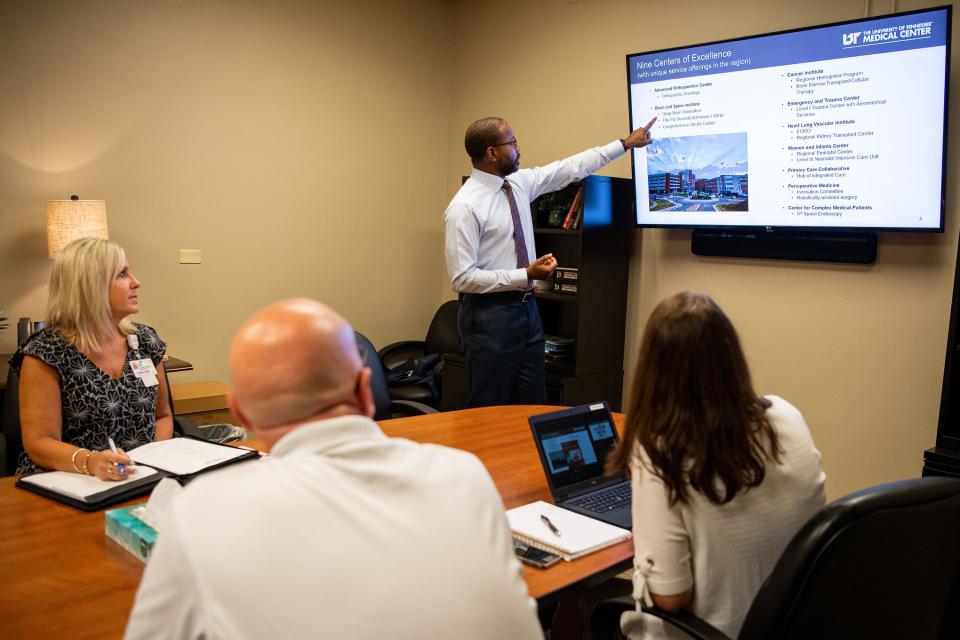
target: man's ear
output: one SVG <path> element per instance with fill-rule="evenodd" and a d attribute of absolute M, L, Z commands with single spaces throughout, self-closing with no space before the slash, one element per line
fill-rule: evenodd
<path fill-rule="evenodd" d="M 372 373 L 370 367 L 363 367 L 358 378 L 356 394 L 357 407 L 363 415 L 372 418 L 376 412 L 376 408 L 372 390 L 370 384 Z"/>
<path fill-rule="evenodd" d="M 255 430 L 249 420 L 241 410 L 234 394 L 231 391 L 228 395 L 228 407 L 233 415 L 247 431 Z"/>

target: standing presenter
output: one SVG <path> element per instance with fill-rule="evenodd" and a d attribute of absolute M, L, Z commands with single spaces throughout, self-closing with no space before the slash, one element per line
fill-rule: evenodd
<path fill-rule="evenodd" d="M 443 216 L 446 263 L 453 290 L 460 294 L 458 328 L 468 359 L 469 407 L 509 404 L 545 404 L 544 335 L 532 281 L 547 279 L 558 265 L 552 254 L 536 257 L 530 203 L 540 195 L 560 189 L 591 174 L 631 149 L 647 146 L 652 140 L 649 132 L 656 118 L 626 137 L 541 167 L 519 170 L 520 154 L 516 136 L 506 119 L 491 117 L 472 122 L 465 133 L 465 147 L 473 166 L 471 175 L 449 204 Z"/>

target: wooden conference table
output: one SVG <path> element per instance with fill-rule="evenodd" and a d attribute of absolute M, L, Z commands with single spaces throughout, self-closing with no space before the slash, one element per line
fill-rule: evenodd
<path fill-rule="evenodd" d="M 121 637 L 145 565 L 104 535 L 104 511 L 86 513 L 14 487 L 15 477 L 0 478 L 0 638 L 52 637 L 109 639 Z M 379 423 L 387 435 L 449 446 L 473 452 L 485 463 L 508 509 L 536 500 L 552 501 L 526 419 L 552 407 L 508 406 L 465 410 L 390 420 Z M 626 541 L 571 562 L 561 562 L 546 570 L 524 567 L 524 575 L 530 594 L 542 602 L 553 600 L 564 589 L 582 581 L 604 579 L 628 567 L 633 553 L 632 542 Z M 615 414 L 619 428 L 624 416 Z"/>

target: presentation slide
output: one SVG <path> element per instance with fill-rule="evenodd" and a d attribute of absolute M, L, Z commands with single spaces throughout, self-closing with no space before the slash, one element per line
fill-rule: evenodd
<path fill-rule="evenodd" d="M 627 57 L 631 121 L 634 129 L 657 115 L 651 146 L 633 151 L 638 226 L 710 226 L 940 229 L 942 214 L 946 73 L 949 11 L 940 9 Z"/>
<path fill-rule="evenodd" d="M 580 428 L 566 433 L 543 440 L 543 448 L 549 462 L 551 473 L 556 474 L 572 470 L 586 465 L 595 464 L 598 460 L 587 430 Z"/>

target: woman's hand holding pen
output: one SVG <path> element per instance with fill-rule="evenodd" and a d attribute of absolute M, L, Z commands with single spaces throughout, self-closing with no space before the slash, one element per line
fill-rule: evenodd
<path fill-rule="evenodd" d="M 109 449 L 105 449 L 92 454 L 89 458 L 87 465 L 87 469 L 90 474 L 102 480 L 115 481 L 126 479 L 129 474 L 129 468 L 133 463 L 127 454 L 118 448 L 115 453 Z"/>

